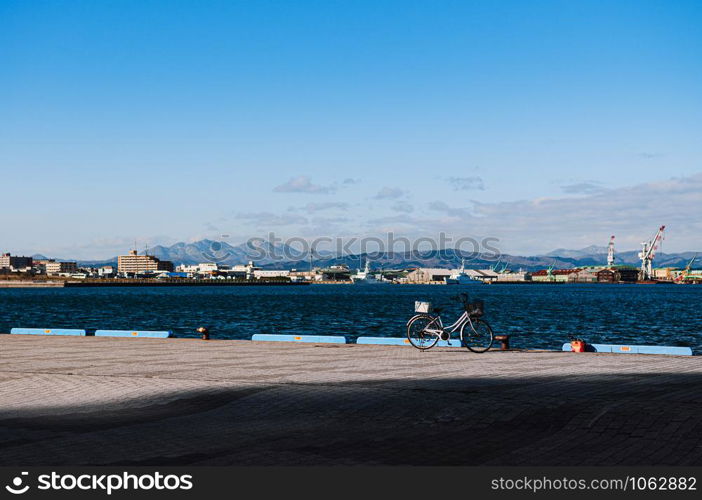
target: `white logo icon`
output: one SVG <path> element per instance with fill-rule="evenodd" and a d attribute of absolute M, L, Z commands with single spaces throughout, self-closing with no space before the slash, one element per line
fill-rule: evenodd
<path fill-rule="evenodd" d="M 29 485 L 21 486 L 23 482 L 22 476 L 27 476 L 29 472 L 21 472 L 21 476 L 16 477 L 12 480 L 12 486 L 9 485 L 5 486 L 7 491 L 13 494 L 23 494 L 27 492 L 29 488 Z"/>

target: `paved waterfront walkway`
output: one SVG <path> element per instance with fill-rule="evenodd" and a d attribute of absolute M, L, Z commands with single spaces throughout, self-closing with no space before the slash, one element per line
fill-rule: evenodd
<path fill-rule="evenodd" d="M 135 465 L 226 464 L 458 464 L 565 465 L 596 464 L 702 464 L 702 360 L 698 357 L 685 357 L 548 352 L 492 352 L 478 355 L 453 347 L 423 353 L 409 347 L 293 344 L 268 342 L 88 338 L 0 335 L 0 465 L 131 464 Z"/>

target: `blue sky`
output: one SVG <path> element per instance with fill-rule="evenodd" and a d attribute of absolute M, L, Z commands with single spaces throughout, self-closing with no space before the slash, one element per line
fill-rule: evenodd
<path fill-rule="evenodd" d="M 613 233 L 621 246 L 633 249 L 662 223 L 669 227 L 665 250 L 702 250 L 702 140 L 702 3 L 667 2 L 269 1 L 0 1 L 0 225 L 1 250 L 82 258 L 111 257 L 134 244 L 172 243 L 228 234 L 232 243 L 273 231 L 282 236 L 360 236 L 391 230 L 415 238 L 443 231 L 460 236 L 499 236 L 503 251 L 526 254 L 605 243 Z"/>

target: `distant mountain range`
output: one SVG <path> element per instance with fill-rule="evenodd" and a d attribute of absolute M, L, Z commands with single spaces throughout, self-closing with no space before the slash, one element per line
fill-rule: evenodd
<path fill-rule="evenodd" d="M 558 249 L 543 255 L 523 256 L 504 254 L 497 260 L 486 254 L 476 256 L 450 249 L 427 252 L 420 255 L 397 252 L 378 255 L 354 255 L 338 256 L 328 251 L 312 261 L 313 266 L 347 265 L 351 268 L 363 267 L 361 262 L 370 257 L 373 268 L 398 269 L 412 267 L 435 267 L 454 268 L 459 266 L 463 256 L 467 258 L 466 264 L 467 268 L 484 268 L 493 266 L 499 261 L 499 268 L 534 270 L 543 269 L 552 265 L 556 268 L 568 268 L 606 264 L 607 247 L 591 246 L 577 250 Z M 175 265 L 183 264 L 190 265 L 202 262 L 216 262 L 226 265 L 243 264 L 251 260 L 262 267 L 272 269 L 307 269 L 311 262 L 302 256 L 298 250 L 286 245 L 274 245 L 264 240 L 258 240 L 251 244 L 244 243 L 236 245 L 206 239 L 191 243 L 180 242 L 170 246 L 154 246 L 148 253 L 160 259 L 172 261 Z M 657 253 L 654 263 L 655 267 L 685 267 L 696 252 Z M 638 250 L 616 253 L 616 264 L 639 266 Z M 117 257 L 101 261 L 80 261 L 79 264 L 86 266 L 116 265 Z M 272 258 L 271 253 L 282 258 Z M 38 259 L 45 256 L 33 256 Z"/>
<path fill-rule="evenodd" d="M 592 245 L 579 250 L 572 250 L 560 248 L 550 252 L 544 255 L 552 257 L 576 258 L 598 256 L 606 256 L 608 251 L 607 247 Z"/>

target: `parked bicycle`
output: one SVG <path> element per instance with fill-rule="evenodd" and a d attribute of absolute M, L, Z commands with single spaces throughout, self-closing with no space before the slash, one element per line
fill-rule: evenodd
<path fill-rule="evenodd" d="M 490 349 L 493 343 L 493 331 L 487 322 L 481 318 L 484 313 L 484 304 L 482 300 L 469 302 L 467 293 L 461 293 L 456 298 L 463 304 L 463 313 L 452 325 L 444 326 L 440 314 L 443 308 L 432 308 L 431 302 L 415 302 L 415 310 L 417 314 L 410 319 L 407 324 L 407 337 L 412 345 L 421 350 L 426 350 L 436 345 L 439 340 L 449 341 L 452 334 L 460 331 L 460 337 L 461 345 L 476 353 L 483 353 Z"/>

